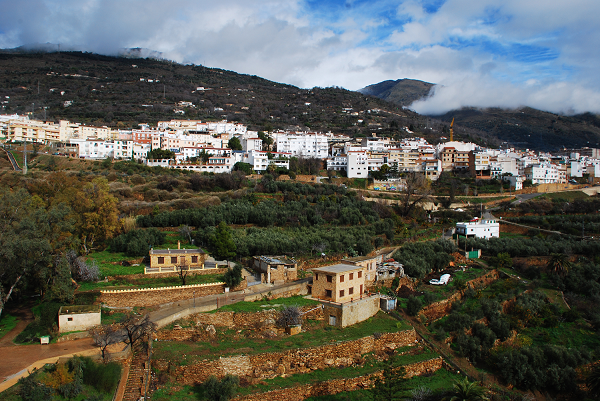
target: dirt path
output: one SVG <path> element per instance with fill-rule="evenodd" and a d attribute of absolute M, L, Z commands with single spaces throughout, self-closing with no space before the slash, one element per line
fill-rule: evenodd
<path fill-rule="evenodd" d="M 457 356 L 446 344 L 435 340 L 428 330 L 417 318 L 411 317 L 402 311 L 396 311 L 400 316 L 411 324 L 420 337 L 424 339 L 432 348 L 446 359 L 450 363 L 454 365 L 473 380 L 480 381 L 488 385 L 492 383 L 498 384 L 493 376 L 477 370 L 466 358 Z"/>
<path fill-rule="evenodd" d="M 84 339 L 60 343 L 45 345 L 35 344 L 37 345 L 10 345 L 0 348 L 0 378 L 0 382 L 26 368 L 39 360 L 75 353 L 97 349 L 91 338 Z"/>
<path fill-rule="evenodd" d="M 14 316 L 19 320 L 14 328 L 0 339 L 0 347 L 13 346 L 17 346 L 13 342 L 14 338 L 25 329 L 25 328 L 30 322 L 34 321 L 34 316 L 29 307 L 25 306 L 22 306 L 16 309 L 12 310 L 11 309 L 8 313 L 13 316 Z"/>

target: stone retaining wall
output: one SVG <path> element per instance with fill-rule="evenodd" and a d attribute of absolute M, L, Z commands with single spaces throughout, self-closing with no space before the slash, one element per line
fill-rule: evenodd
<path fill-rule="evenodd" d="M 191 385 L 204 382 L 211 375 L 222 377 L 228 374 L 235 374 L 249 381 L 254 382 L 283 375 L 310 372 L 314 370 L 345 366 L 360 365 L 362 361 L 362 355 L 371 352 L 379 352 L 416 344 L 417 336 L 414 329 L 393 333 L 386 333 L 354 340 L 312 348 L 291 350 L 273 353 L 265 353 L 247 356 L 241 355 L 213 360 L 207 360 L 191 365 L 177 367 L 175 374 L 177 383 Z M 153 365 L 161 371 L 167 370 L 170 362 L 166 360 L 154 360 Z"/>
<path fill-rule="evenodd" d="M 213 284 L 159 288 L 132 290 L 102 291 L 99 301 L 108 306 L 117 307 L 151 306 L 166 303 L 175 302 L 194 297 L 194 291 L 196 297 L 200 297 L 210 295 L 224 293 L 225 283 L 211 283 Z"/>
<path fill-rule="evenodd" d="M 449 298 L 431 304 L 423 308 L 421 312 L 428 320 L 436 320 L 441 318 L 450 313 L 452 305 L 455 301 L 462 299 L 463 294 L 459 292 L 452 294 Z M 477 289 L 486 287 L 500 278 L 498 270 L 492 270 L 484 275 L 469 281 L 466 284 L 467 287 L 471 287 Z"/>
<path fill-rule="evenodd" d="M 214 338 L 206 331 L 206 326 L 210 325 L 231 328 L 244 328 L 256 329 L 257 334 L 263 330 L 273 330 L 282 335 L 285 330 L 276 326 L 276 322 L 279 316 L 279 311 L 274 309 L 267 310 L 255 313 L 245 312 L 231 312 L 201 313 L 193 315 L 183 321 L 182 326 L 186 326 L 190 323 L 192 327 L 175 328 L 174 330 L 167 330 L 159 331 L 156 335 L 157 339 L 163 341 L 210 341 Z M 315 320 L 323 320 L 324 316 L 322 308 L 301 307 L 301 311 L 307 312 L 303 317 Z"/>
<path fill-rule="evenodd" d="M 383 373 L 380 371 L 370 375 L 346 379 L 340 379 L 288 388 L 275 390 L 268 392 L 248 395 L 235 398 L 236 401 L 301 401 L 307 398 L 319 396 L 331 395 L 346 391 L 352 391 L 371 388 L 376 378 L 381 377 Z M 414 363 L 404 366 L 408 377 L 419 375 L 426 373 L 432 373 L 443 367 L 443 359 L 440 357 L 429 360 Z"/>

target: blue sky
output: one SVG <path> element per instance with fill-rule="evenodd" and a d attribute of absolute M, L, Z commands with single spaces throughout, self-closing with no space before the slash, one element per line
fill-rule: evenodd
<path fill-rule="evenodd" d="M 199 0 L 0 0 L 0 47 L 7 48 L 37 43 L 60 43 L 63 49 L 69 48 L 114 55 L 124 48 L 141 47 L 160 52 L 168 59 L 237 71 L 307 88 L 318 86 L 340 86 L 353 90 L 388 79 L 413 78 L 437 84 L 433 96 L 410 106 L 420 113 L 440 113 L 464 106 L 509 108 L 528 106 L 559 113 L 600 112 L 600 76 L 596 73 L 600 60 L 600 25 L 595 21 L 600 12 L 600 2 L 596 0 L 405 0 L 221 0 L 217 2 Z"/>

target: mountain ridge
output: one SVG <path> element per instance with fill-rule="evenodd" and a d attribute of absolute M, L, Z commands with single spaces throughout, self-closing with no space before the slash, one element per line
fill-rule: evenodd
<path fill-rule="evenodd" d="M 562 148 L 595 147 L 600 147 L 600 117 L 592 113 L 586 113 L 570 116 L 557 114 L 528 107 L 522 107 L 513 109 L 466 107 L 458 110 L 452 110 L 440 115 L 428 115 L 434 119 L 438 119 L 445 123 L 455 120 L 455 133 L 460 132 L 461 128 L 474 132 L 485 133 L 490 136 L 491 142 L 495 141 L 500 145 L 519 147 L 546 151 L 557 150 Z M 389 80 L 370 85 L 360 90 L 361 93 L 372 95 L 391 102 L 403 107 L 409 107 L 414 101 L 423 99 L 430 95 L 431 91 L 435 84 L 409 79 L 400 79 L 395 81 Z"/>

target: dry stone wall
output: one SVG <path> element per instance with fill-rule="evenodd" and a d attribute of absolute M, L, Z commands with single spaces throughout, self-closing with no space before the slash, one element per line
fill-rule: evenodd
<path fill-rule="evenodd" d="M 200 297 L 210 295 L 224 293 L 225 283 L 215 283 L 211 284 L 199 285 L 150 289 L 107 291 L 102 291 L 99 301 L 108 306 L 117 307 L 151 306 L 160 304 L 180 301 L 194 297 L 194 291 L 196 297 Z"/>
<path fill-rule="evenodd" d="M 453 303 L 461 299 L 463 295 L 459 292 L 452 294 L 449 298 L 431 304 L 423 308 L 421 312 L 428 320 L 437 320 L 449 314 Z M 499 279 L 499 272 L 496 270 L 492 270 L 484 275 L 469 281 L 466 284 L 467 287 L 471 287 L 476 289 L 480 288 L 484 288 Z"/>
<path fill-rule="evenodd" d="M 222 358 L 216 361 L 212 360 L 207 360 L 191 365 L 178 367 L 175 373 L 178 383 L 192 385 L 203 382 L 212 375 L 219 377 L 235 371 L 238 376 L 245 377 L 250 383 L 287 374 L 306 373 L 314 370 L 345 366 L 350 366 L 362 363 L 362 355 L 371 352 L 379 352 L 416 344 L 417 337 L 415 329 L 393 333 L 386 333 L 375 336 L 370 336 L 337 344 L 332 344 L 314 348 L 289 350 L 281 352 Z M 152 361 L 157 369 L 164 370 L 168 369 L 169 362 L 165 360 Z"/>
<path fill-rule="evenodd" d="M 212 338 L 206 331 L 206 327 L 210 325 L 231 328 L 257 329 L 257 332 L 262 329 L 276 330 L 277 334 L 282 334 L 284 330 L 276 327 L 276 322 L 279 316 L 279 311 L 275 309 L 270 309 L 254 313 L 246 312 L 230 312 L 202 313 L 193 315 L 183 321 L 180 326 L 172 330 L 161 330 L 156 335 L 158 340 L 165 341 L 208 341 Z M 301 310 L 305 313 L 304 318 L 308 318 L 314 320 L 324 320 L 323 310 L 320 308 L 302 307 Z"/>
<path fill-rule="evenodd" d="M 276 390 L 265 393 L 261 393 L 238 397 L 235 401 L 301 401 L 307 398 L 319 396 L 331 395 L 346 391 L 352 391 L 371 388 L 376 378 L 382 376 L 382 371 L 369 375 L 346 379 L 339 379 L 323 382 Z M 407 365 L 406 364 L 405 369 L 408 377 L 428 373 L 432 373 L 443 367 L 443 359 L 440 357 Z"/>

